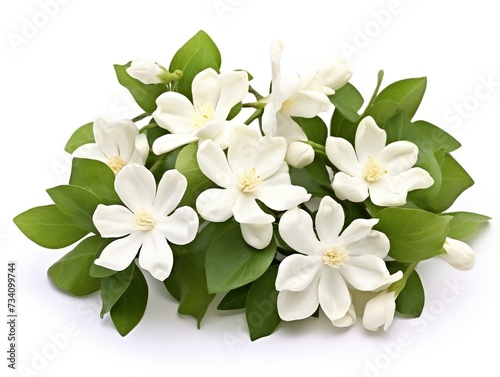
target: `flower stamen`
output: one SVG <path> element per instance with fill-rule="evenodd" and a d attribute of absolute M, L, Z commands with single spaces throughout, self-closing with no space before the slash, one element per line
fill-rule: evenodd
<path fill-rule="evenodd" d="M 195 107 L 195 111 L 192 118 L 194 124 L 196 128 L 200 128 L 208 122 L 214 119 L 214 109 L 212 105 L 210 104 L 197 104 Z"/>
<path fill-rule="evenodd" d="M 155 221 L 151 214 L 142 209 L 136 214 L 135 221 L 135 222 L 139 230 L 143 231 L 147 231 L 152 229 L 155 225 Z"/>
<path fill-rule="evenodd" d="M 126 163 L 119 154 L 115 156 L 112 156 L 108 158 L 108 162 L 107 163 L 108 165 L 112 170 L 116 175 L 126 164 Z"/>
<path fill-rule="evenodd" d="M 258 175 L 257 168 L 253 167 L 249 169 L 240 177 L 238 185 L 239 189 L 243 192 L 249 192 L 253 190 L 262 182 L 262 178 Z"/>
<path fill-rule="evenodd" d="M 323 260 L 324 264 L 334 268 L 338 268 L 341 266 L 345 265 L 345 263 L 349 261 L 349 254 L 345 248 L 337 246 L 333 246 L 326 251 L 323 256 Z"/>
<path fill-rule="evenodd" d="M 365 180 L 368 182 L 374 182 L 378 180 L 384 175 L 387 173 L 387 169 L 386 169 L 385 165 L 381 164 L 375 160 L 372 156 L 369 156 L 365 164 L 364 171 L 363 175 Z"/>

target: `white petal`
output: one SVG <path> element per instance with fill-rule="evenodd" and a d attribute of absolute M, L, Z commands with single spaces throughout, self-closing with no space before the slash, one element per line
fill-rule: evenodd
<path fill-rule="evenodd" d="M 276 130 L 274 134 L 268 136 L 279 136 L 284 137 L 288 144 L 289 144 L 295 141 L 307 141 L 308 139 L 304 131 L 290 116 L 280 113 L 276 114 L 277 126 Z"/>
<path fill-rule="evenodd" d="M 300 141 L 293 141 L 288 145 L 287 152 L 285 158 L 286 162 L 291 166 L 300 169 L 310 164 L 314 161 L 315 155 L 314 149 L 311 146 Z"/>
<path fill-rule="evenodd" d="M 221 87 L 219 81 L 219 76 L 215 70 L 211 68 L 207 68 L 196 75 L 193 80 L 192 84 L 192 88 L 193 102 L 195 106 L 200 105 L 204 105 L 208 104 L 215 108 L 219 100 L 221 93 Z"/>
<path fill-rule="evenodd" d="M 254 224 L 242 223 L 240 226 L 243 237 L 246 243 L 255 248 L 259 250 L 263 249 L 268 246 L 271 241 L 273 234 L 273 229 L 271 223 L 258 224 Z"/>
<path fill-rule="evenodd" d="M 358 255 L 369 254 L 376 256 L 380 258 L 385 258 L 388 253 L 390 248 L 390 244 L 389 240 L 386 235 L 380 232 L 373 230 L 371 230 L 368 235 L 358 240 L 353 242 L 349 242 L 348 246 L 349 255 L 356 256 Z"/>
<path fill-rule="evenodd" d="M 222 132 L 225 126 L 226 121 L 224 120 L 214 120 L 206 123 L 196 132 L 196 136 L 201 140 L 212 139 L 214 138 Z"/>
<path fill-rule="evenodd" d="M 131 233 L 129 236 L 115 240 L 105 247 L 98 259 L 95 260 L 94 264 L 116 271 L 121 271 L 127 268 L 134 260 L 143 242 L 143 234 L 139 233 Z"/>
<path fill-rule="evenodd" d="M 286 109 L 281 109 L 285 114 L 298 117 L 311 118 L 322 112 L 326 111 L 331 107 L 331 103 L 328 98 L 324 93 L 317 91 L 312 91 L 300 90 L 286 102 Z"/>
<path fill-rule="evenodd" d="M 276 40 L 271 44 L 270 51 L 272 70 L 272 77 L 273 87 L 279 87 L 279 82 L 281 75 L 280 63 L 281 57 L 284 48 L 283 41 Z"/>
<path fill-rule="evenodd" d="M 175 209 L 183 197 L 187 187 L 187 179 L 180 173 L 176 170 L 168 170 L 163 175 L 158 185 L 156 196 L 154 203 L 154 211 L 157 216 L 165 217 Z"/>
<path fill-rule="evenodd" d="M 266 179 L 276 172 L 281 167 L 284 162 L 287 150 L 286 139 L 279 137 L 274 137 L 264 136 L 253 146 L 247 146 L 247 152 L 251 166 L 255 167 L 262 179 Z M 243 153 L 240 153 L 240 160 L 241 158 Z"/>
<path fill-rule="evenodd" d="M 254 158 L 257 152 L 257 143 L 262 137 L 258 131 L 247 126 L 246 125 L 236 124 L 233 129 L 227 154 L 227 159 L 233 172 L 235 172 L 246 169 Z"/>
<path fill-rule="evenodd" d="M 250 195 L 251 193 L 246 194 L 242 193 L 238 193 L 236 197 L 236 201 L 233 208 L 233 212 L 235 220 L 240 223 L 259 224 L 264 224 L 271 223 L 275 220 L 273 216 L 265 213 L 259 206 L 255 200 L 254 196 Z"/>
<path fill-rule="evenodd" d="M 401 173 L 396 178 L 401 181 L 404 185 L 406 191 L 411 191 L 415 189 L 422 189 L 430 187 L 434 184 L 434 180 L 427 171 L 421 168 L 415 167 Z"/>
<path fill-rule="evenodd" d="M 369 184 L 369 193 L 371 201 L 376 205 L 381 206 L 396 206 L 405 205 L 407 193 L 404 180 L 399 178 L 396 176 L 390 176 L 386 174 L 376 181 Z"/>
<path fill-rule="evenodd" d="M 306 255 L 314 255 L 321 250 L 321 244 L 316 237 L 313 228 L 313 223 L 311 217 L 305 211 L 295 208 L 284 213 L 279 223 L 279 231 L 282 238 L 290 247 L 299 252 Z"/>
<path fill-rule="evenodd" d="M 165 280 L 169 276 L 173 266 L 173 253 L 166 239 L 161 234 L 154 232 L 149 232 L 145 238 L 139 255 L 139 265 L 144 269 L 150 272 L 153 277 L 161 281 Z"/>
<path fill-rule="evenodd" d="M 131 163 L 136 163 L 144 165 L 147 159 L 149 152 L 149 145 L 147 140 L 147 136 L 144 134 L 140 134 L 136 136 L 134 144 L 134 151 L 131 156 L 128 162 Z"/>
<path fill-rule="evenodd" d="M 378 161 L 386 166 L 389 174 L 397 174 L 407 170 L 413 166 L 416 162 L 418 157 L 418 147 L 413 143 L 406 141 L 398 141 L 390 144 L 381 150 L 377 158 Z"/>
<path fill-rule="evenodd" d="M 268 207 L 272 209 L 281 211 L 293 208 L 294 207 L 309 200 L 311 195 L 307 193 L 306 189 L 300 186 L 288 185 L 279 185 L 281 186 L 267 187 L 259 187 L 254 191 L 255 197 L 263 202 Z"/>
<path fill-rule="evenodd" d="M 119 205 L 110 205 L 108 206 L 99 204 L 94 212 L 92 219 L 94 224 L 102 237 L 108 238 L 109 237 L 121 237 L 136 231 L 135 216 L 130 210 L 123 206 Z"/>
<path fill-rule="evenodd" d="M 113 123 L 110 129 L 110 134 L 104 140 L 113 139 L 115 146 L 112 148 L 118 148 L 117 155 L 121 156 L 124 160 L 128 162 L 132 156 L 135 149 L 135 141 L 138 134 L 138 129 L 136 125 L 130 120 L 124 120 Z M 105 151 L 104 145 L 100 147 Z"/>
<path fill-rule="evenodd" d="M 330 196 L 326 196 L 321 200 L 315 220 L 316 229 L 319 239 L 324 243 L 332 245 L 336 243 L 344 224 L 345 218 L 344 212 L 342 206 L 336 202 Z"/>
<path fill-rule="evenodd" d="M 343 277 L 355 288 L 361 291 L 374 291 L 383 287 L 391 282 L 391 277 L 388 271 L 385 263 L 382 259 L 370 254 L 364 254 L 366 255 L 355 256 L 351 256 L 349 262 L 339 268 Z"/>
<path fill-rule="evenodd" d="M 339 172 L 335 174 L 332 184 L 332 187 L 335 192 L 335 194 L 341 201 L 346 199 L 353 202 L 361 202 L 366 199 L 369 195 L 368 190 L 368 184 L 363 178 L 359 177 L 353 177 L 349 175 L 342 172 Z"/>
<path fill-rule="evenodd" d="M 355 309 L 353 304 L 352 303 L 350 307 L 348 310 L 344 316 L 344 317 L 334 320 L 332 320 L 332 324 L 337 327 L 348 327 L 353 325 L 356 321 L 356 314 Z"/>
<path fill-rule="evenodd" d="M 131 66 L 127 68 L 126 71 L 130 76 L 140 81 L 145 84 L 157 84 L 163 82 L 157 77 L 162 74 L 163 74 L 163 70 L 154 61 L 146 59 L 136 59 L 131 62 Z"/>
<path fill-rule="evenodd" d="M 83 145 L 79 147 L 73 152 L 72 156 L 79 158 L 83 158 L 97 160 L 103 162 L 107 164 L 108 162 L 108 158 L 99 148 L 96 143 L 89 143 Z"/>
<path fill-rule="evenodd" d="M 233 214 L 233 207 L 236 201 L 236 190 L 230 189 L 222 189 L 214 188 L 206 190 L 199 195 L 196 201 L 196 208 L 201 217 L 207 221 L 218 222 L 223 222 L 229 219 Z"/>
<path fill-rule="evenodd" d="M 383 291 L 368 301 L 365 307 L 363 318 L 363 325 L 367 330 L 376 331 L 382 326 L 386 331 L 393 322 L 396 307 L 395 302 L 395 292 L 393 291 L 389 292 Z"/>
<path fill-rule="evenodd" d="M 232 107 L 243 100 L 248 91 L 249 84 L 248 83 L 248 76 L 247 72 L 241 71 L 234 71 L 221 74 L 219 77 L 219 81 L 221 86 L 221 93 L 215 112 L 216 119 L 226 119 Z"/>
<path fill-rule="evenodd" d="M 296 292 L 286 290 L 279 292 L 277 303 L 278 312 L 281 319 L 287 321 L 298 320 L 310 317 L 317 310 L 319 303 L 319 295 L 318 291 L 319 277 L 318 275 L 305 290 Z"/>
<path fill-rule="evenodd" d="M 335 90 L 339 89 L 347 83 L 350 79 L 352 75 L 352 70 L 346 65 L 346 61 L 342 60 L 335 60 L 322 65 L 318 71 L 318 74 L 324 83 L 324 85 Z"/>
<path fill-rule="evenodd" d="M 339 242 L 341 242 L 345 247 L 349 247 L 352 243 L 363 240 L 371 234 L 373 226 L 378 223 L 379 219 L 356 219 L 352 221 L 339 238 Z"/>
<path fill-rule="evenodd" d="M 330 267 L 323 267 L 319 283 L 319 299 L 321 307 L 330 320 L 333 321 L 338 320 L 344 317 L 350 308 L 352 301 L 350 293 L 344 280 L 338 270 Z"/>
<path fill-rule="evenodd" d="M 367 160 L 369 156 L 376 158 L 386 145 L 386 132 L 382 129 L 378 127 L 373 118 L 369 116 L 364 118 L 359 124 L 356 132 L 355 141 L 355 149 L 359 161 L 363 163 Z"/>
<path fill-rule="evenodd" d="M 463 271 L 467 271 L 473 268 L 475 263 L 475 255 L 473 249 L 467 244 L 461 241 L 447 237 L 444 246 L 445 253 L 441 254 L 442 258 L 453 267 L 459 270 Z"/>
<path fill-rule="evenodd" d="M 196 130 L 193 119 L 194 113 L 194 108 L 190 101 L 184 96 L 175 92 L 167 92 L 162 94 L 157 98 L 156 103 L 158 107 L 153 113 L 153 117 L 159 126 L 175 134 L 194 133 Z"/>
<path fill-rule="evenodd" d="M 322 264 L 317 258 L 298 254 L 294 254 L 287 257 L 280 263 L 276 279 L 275 286 L 278 291 L 286 290 L 293 291 L 301 291 L 311 284 L 313 280 L 317 275 Z"/>
<path fill-rule="evenodd" d="M 325 146 L 327 156 L 332 163 L 342 172 L 354 177 L 358 177 L 361 176 L 364 167 L 359 162 L 353 147 L 348 141 L 342 138 L 331 136 L 327 138 Z"/>
<path fill-rule="evenodd" d="M 236 181 L 232 171 L 229 167 L 226 157 L 222 149 L 211 140 L 207 140 L 200 144 L 197 154 L 197 159 L 200 169 L 208 178 L 221 187 L 227 188 L 236 185 Z"/>
<path fill-rule="evenodd" d="M 193 133 L 177 134 L 169 134 L 161 136 L 154 141 L 152 147 L 153 151 L 156 155 L 160 155 L 171 151 L 179 147 L 193 142 L 198 141 L 198 138 L 193 131 Z"/>
<path fill-rule="evenodd" d="M 190 207 L 186 206 L 179 208 L 171 215 L 164 219 L 158 224 L 155 226 L 155 230 L 163 236 L 167 238 L 168 241 L 178 245 L 184 245 L 194 240 L 198 231 L 199 221 L 197 213 Z"/>
<path fill-rule="evenodd" d="M 136 164 L 129 164 L 122 168 L 115 177 L 115 189 L 118 195 L 123 202 L 132 212 L 136 213 L 141 210 L 150 211 L 152 210 L 156 194 L 156 183 L 153 174 L 144 166 Z"/>
<path fill-rule="evenodd" d="M 271 187 L 285 185 L 291 185 L 291 180 L 289 172 L 289 168 L 286 162 L 282 162 L 282 163 L 278 170 L 271 176 L 262 181 L 258 188 L 265 187 Z"/>

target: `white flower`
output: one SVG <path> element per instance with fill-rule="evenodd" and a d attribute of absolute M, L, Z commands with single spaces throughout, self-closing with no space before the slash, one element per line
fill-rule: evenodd
<path fill-rule="evenodd" d="M 375 331 L 383 326 L 384 331 L 388 329 L 393 322 L 396 306 L 395 302 L 396 296 L 395 291 L 384 290 L 368 301 L 365 307 L 363 318 L 363 325 L 367 330 Z"/>
<path fill-rule="evenodd" d="M 140 81 L 145 84 L 156 84 L 165 82 L 160 78 L 165 72 L 165 70 L 152 60 L 144 59 L 137 59 L 132 61 L 130 67 L 127 68 L 126 71 L 130 76 Z"/>
<path fill-rule="evenodd" d="M 301 77 L 297 75 L 285 77 L 281 77 L 281 72 L 280 63 L 283 46 L 281 42 L 274 42 L 271 47 L 272 79 L 272 90 L 267 100 L 262 120 L 264 133 L 269 136 L 278 136 L 285 137 L 288 146 L 293 142 L 300 141 L 308 141 L 307 137 L 303 130 L 291 117 L 311 118 L 330 108 L 331 104 L 324 92 L 324 84 L 318 75 L 312 75 L 305 77 Z M 309 145 L 305 144 L 303 145 L 311 150 L 306 155 L 315 157 L 312 149 Z M 293 160 L 286 160 L 289 164 L 296 167 Z M 308 163 L 312 162 L 311 158 Z"/>
<path fill-rule="evenodd" d="M 329 137 L 326 142 L 326 152 L 329 159 L 340 171 L 334 175 L 332 186 L 338 198 L 342 200 L 346 199 L 353 202 L 361 202 L 369 196 L 375 205 L 384 206 L 397 206 L 405 204 L 407 193 L 412 190 L 430 187 L 434 182 L 428 172 L 421 168 L 413 167 L 417 160 L 418 154 L 418 147 L 413 143 L 406 141 L 396 141 L 386 146 L 386 132 L 378 127 L 372 117 L 366 117 L 360 123 L 356 132 L 355 141 L 355 148 L 345 139 L 337 137 Z"/>
<path fill-rule="evenodd" d="M 197 155 L 198 163 L 202 172 L 220 187 L 206 190 L 197 198 L 196 205 L 198 213 L 206 220 L 214 222 L 223 222 L 234 216 L 235 220 L 241 224 L 242 234 L 246 242 L 254 248 L 261 249 L 268 245 L 272 237 L 272 223 L 275 219 L 272 215 L 265 213 L 259 206 L 257 199 L 272 209 L 282 211 L 292 208 L 308 200 L 310 196 L 303 187 L 292 185 L 288 171 L 288 167 L 284 160 L 286 149 L 285 139 L 266 136 L 262 137 L 257 131 L 242 125 L 238 125 L 233 128 L 233 133 L 226 157 L 222 149 L 209 139 L 200 145 Z"/>
<path fill-rule="evenodd" d="M 475 255 L 473 249 L 467 244 L 461 241 L 447 237 L 443 247 L 444 253 L 440 254 L 443 259 L 453 267 L 457 269 L 462 271 L 466 271 L 472 269 L 475 263 Z"/>
<path fill-rule="evenodd" d="M 73 156 L 78 157 L 98 160 L 107 164 L 116 174 L 126 165 L 130 163 L 135 163 L 144 165 L 149 152 L 149 147 L 146 135 L 140 134 L 136 125 L 130 120 L 123 120 L 114 122 L 106 118 L 98 118 L 94 121 L 93 128 L 95 143 L 85 144 L 75 150 Z"/>
<path fill-rule="evenodd" d="M 171 133 L 160 137 L 153 143 L 153 152 L 158 155 L 168 152 L 180 146 L 197 141 L 212 140 L 224 149 L 227 148 L 230 135 L 230 123 L 226 120 L 231 109 L 244 98 L 248 91 L 248 76 L 246 72 L 240 71 L 230 72 L 218 75 L 213 69 L 209 68 L 197 74 L 193 80 L 192 85 L 193 104 L 187 97 L 175 92 L 167 92 L 160 95 L 156 101 L 158 106 L 152 115 L 159 126 L 169 131 Z"/>
<path fill-rule="evenodd" d="M 321 66 L 317 73 L 323 82 L 326 87 L 331 90 L 325 90 L 325 93 L 329 95 L 334 93 L 335 90 L 339 89 L 345 85 L 349 81 L 352 76 L 352 71 L 347 65 L 345 60 L 335 60 Z"/>
<path fill-rule="evenodd" d="M 313 314 L 319 305 L 334 325 L 346 326 L 355 322 L 355 318 L 349 286 L 361 291 L 375 291 L 386 288 L 393 282 L 403 277 L 401 271 L 391 276 L 383 259 L 387 256 L 389 249 L 389 239 L 382 233 L 372 229 L 379 219 L 356 219 L 340 234 L 344 224 L 344 212 L 342 206 L 326 195 L 321 201 L 315 220 L 315 231 L 310 215 L 298 208 L 287 211 L 282 217 L 279 224 L 279 232 L 285 242 L 300 254 L 294 254 L 287 257 L 280 263 L 275 287 L 279 291 L 278 300 L 278 311 L 281 318 L 288 321 L 306 318 Z"/>
<path fill-rule="evenodd" d="M 285 159 L 290 165 L 296 168 L 302 168 L 310 164 L 314 160 L 315 154 L 313 148 L 309 145 L 303 142 L 299 141 L 292 141 L 288 146 L 288 147 Z"/>
<path fill-rule="evenodd" d="M 187 179 L 175 169 L 165 172 L 159 183 L 157 189 L 153 174 L 143 166 L 135 164 L 130 164 L 123 168 L 117 175 L 115 181 L 115 189 L 118 195 L 125 205 L 99 205 L 93 215 L 93 221 L 101 236 L 108 238 L 123 237 L 112 242 L 105 247 L 95 264 L 117 271 L 127 268 L 139 252 L 139 265 L 150 272 L 157 280 L 164 280 L 169 276 L 173 263 L 173 254 L 168 242 L 180 245 L 187 244 L 195 238 L 198 228 L 198 217 L 195 211 L 187 206 L 175 209 L 184 195 L 187 185 Z"/>

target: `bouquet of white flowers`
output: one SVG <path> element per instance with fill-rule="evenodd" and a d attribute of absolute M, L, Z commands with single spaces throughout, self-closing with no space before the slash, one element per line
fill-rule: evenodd
<path fill-rule="evenodd" d="M 201 30 L 174 54 L 168 69 L 152 61 L 138 60 L 114 67 L 119 83 L 128 89 L 144 112 L 133 119 L 115 120 L 100 118 L 75 130 L 64 149 L 73 156 L 69 183 L 46 190 L 54 203 L 30 209 L 13 219 L 25 236 L 45 248 L 62 248 L 80 242 L 47 271 L 56 287 L 75 296 L 85 296 L 100 290 L 102 301 L 101 317 L 109 313 L 120 334 L 126 335 L 140 322 L 148 302 L 148 286 L 143 271 L 158 279 L 179 303 L 179 313 L 195 317 L 199 325 L 216 294 L 223 295 L 218 310 L 245 310 L 251 340 L 271 334 L 282 321 L 293 321 L 325 314 L 334 326 L 352 326 L 359 315 L 368 330 L 388 329 L 396 312 L 416 318 L 424 308 L 424 291 L 417 269 L 419 262 L 439 257 L 461 271 L 473 268 L 474 251 L 465 242 L 488 217 L 470 212 L 446 212 L 463 191 L 475 183 L 450 153 L 461 146 L 452 136 L 429 122 L 413 119 L 426 90 L 426 78 L 403 79 L 381 89 L 383 75 L 380 71 L 375 90 L 367 102 L 350 81 L 352 72 L 342 60 L 314 68 L 309 74 L 282 76 L 280 66 L 283 45 L 275 41 L 271 47 L 272 78 L 269 94 L 263 96 L 250 84 L 253 75 L 243 70 L 221 70 L 221 54 L 212 39 Z M 356 300 L 362 291 L 365 300 Z"/>

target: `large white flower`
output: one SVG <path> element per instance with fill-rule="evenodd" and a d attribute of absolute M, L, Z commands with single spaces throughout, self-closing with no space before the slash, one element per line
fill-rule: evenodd
<path fill-rule="evenodd" d="M 93 124 L 93 130 L 95 143 L 85 144 L 75 150 L 72 156 L 98 160 L 107 164 L 116 174 L 126 165 L 130 163 L 135 163 L 144 165 L 149 152 L 149 147 L 146 135 L 140 134 L 136 125 L 130 120 L 123 120 L 114 122 L 106 118 L 101 117 L 96 119 Z"/>
<path fill-rule="evenodd" d="M 111 242 L 102 252 L 95 264 L 117 271 L 127 268 L 139 252 L 139 265 L 150 272 L 157 280 L 164 280 L 169 276 L 173 263 L 173 254 L 168 242 L 180 245 L 187 244 L 195 238 L 198 228 L 198 216 L 192 208 L 186 206 L 176 209 L 185 192 L 187 185 L 187 179 L 175 169 L 165 172 L 159 183 L 157 189 L 153 174 L 143 166 L 135 164 L 131 164 L 124 167 L 117 175 L 115 181 L 115 189 L 118 195 L 125 205 L 99 205 L 93 215 L 93 221 L 101 236 L 107 238 L 123 237 Z"/>
<path fill-rule="evenodd" d="M 332 105 L 324 92 L 325 85 L 317 74 L 301 77 L 297 75 L 282 77 L 280 63 L 283 44 L 278 41 L 272 44 L 271 49 L 272 77 L 272 90 L 267 100 L 262 120 L 264 133 L 269 136 L 280 136 L 285 138 L 288 146 L 294 142 L 301 142 L 309 140 L 302 129 L 291 117 L 311 118 L 329 109 Z M 291 165 L 300 168 L 312 162 L 314 155 L 310 146 L 302 142 L 304 151 L 287 155 L 287 162 Z M 302 158 L 297 161 L 294 157 L 298 156 L 308 156 L 308 161 Z M 293 148 L 297 149 L 297 145 Z"/>
<path fill-rule="evenodd" d="M 372 229 L 379 219 L 356 219 L 341 233 L 344 223 L 344 212 L 341 206 L 330 197 L 325 196 L 321 201 L 315 220 L 315 231 L 310 214 L 298 208 L 287 211 L 282 217 L 279 224 L 279 232 L 285 242 L 301 254 L 293 254 L 287 257 L 280 263 L 275 287 L 279 291 L 278 300 L 278 311 L 281 318 L 288 321 L 301 319 L 311 316 L 320 306 L 333 324 L 345 326 L 353 323 L 352 298 L 349 287 L 362 291 L 376 291 L 387 288 L 391 283 L 401 278 L 403 273 L 390 274 L 383 259 L 387 256 L 389 249 L 389 239 L 382 233 Z"/>
<path fill-rule="evenodd" d="M 453 267 L 457 269 L 462 271 L 466 271 L 472 269 L 475 263 L 475 254 L 473 250 L 469 245 L 462 241 L 447 237 L 444 244 L 443 249 L 444 253 L 440 254 L 443 259 Z"/>
<path fill-rule="evenodd" d="M 396 306 L 395 302 L 396 296 L 395 291 L 384 290 L 369 300 L 365 307 L 363 317 L 363 325 L 367 330 L 375 331 L 382 327 L 383 327 L 384 331 L 388 329 L 393 322 Z"/>
<path fill-rule="evenodd" d="M 159 126 L 169 131 L 171 133 L 160 137 L 153 143 L 153 152 L 157 155 L 168 152 L 180 146 L 197 141 L 212 140 L 224 149 L 227 148 L 230 134 L 230 124 L 227 120 L 231 108 L 242 100 L 248 92 L 248 74 L 239 70 L 218 75 L 215 70 L 208 68 L 196 75 L 192 83 L 193 104 L 187 97 L 175 92 L 167 92 L 160 95 L 156 101 L 158 106 L 152 115 Z"/>
<path fill-rule="evenodd" d="M 415 144 L 408 141 L 397 141 L 386 145 L 386 132 L 378 127 L 373 118 L 367 116 L 359 124 L 355 137 L 355 148 L 345 139 L 337 137 L 329 137 L 326 142 L 326 152 L 329 159 L 340 171 L 334 175 L 332 186 L 338 198 L 342 200 L 346 199 L 353 202 L 361 202 L 369 196 L 373 203 L 380 206 L 397 206 L 405 204 L 408 191 L 430 187 L 434 182 L 428 172 L 423 169 L 414 166 L 418 157 L 418 148 Z"/>
<path fill-rule="evenodd" d="M 284 160 L 286 149 L 285 139 L 266 136 L 262 137 L 259 132 L 243 125 L 235 125 L 226 157 L 222 149 L 209 139 L 200 145 L 197 155 L 198 163 L 202 172 L 220 187 L 206 190 L 197 198 L 196 205 L 198 212 L 204 219 L 214 222 L 223 222 L 234 216 L 235 220 L 240 223 L 243 236 L 248 244 L 258 249 L 262 249 L 268 245 L 272 237 L 272 224 L 274 217 L 262 210 L 257 202 L 259 200 L 271 209 L 282 211 L 292 208 L 308 200 L 310 196 L 303 187 L 292 185 L 288 170 L 288 166 Z"/>

